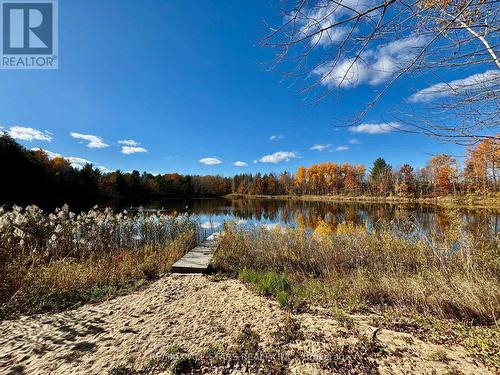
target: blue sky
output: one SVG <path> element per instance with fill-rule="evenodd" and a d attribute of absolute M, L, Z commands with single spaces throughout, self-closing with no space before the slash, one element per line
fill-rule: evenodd
<path fill-rule="evenodd" d="M 231 175 L 244 172 L 294 171 L 299 166 L 325 161 L 363 163 L 368 166 L 380 155 L 395 166 L 408 162 L 417 167 L 423 166 L 430 155 L 445 152 L 457 155 L 465 153 L 460 147 L 441 143 L 428 138 L 396 132 L 384 132 L 383 124 L 394 120 L 388 113 L 417 91 L 436 83 L 433 77 L 406 78 L 395 86 L 363 121 L 368 126 L 357 130 L 336 127 L 346 124 L 373 96 L 376 86 L 368 85 L 347 88 L 317 104 L 307 101 L 289 81 L 283 81 L 279 73 L 270 73 L 260 64 L 271 59 L 273 51 L 257 47 L 257 40 L 265 34 L 263 19 L 274 20 L 278 14 L 277 1 L 192 1 L 64 0 L 59 3 L 59 70 L 0 70 L 0 125 L 28 148 L 42 148 L 66 157 L 81 158 L 110 169 L 149 171 L 155 173 L 216 174 Z M 459 72 L 446 78 L 457 79 L 467 76 Z"/>

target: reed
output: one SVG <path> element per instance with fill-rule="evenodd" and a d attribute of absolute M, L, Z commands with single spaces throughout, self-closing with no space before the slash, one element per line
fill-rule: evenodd
<path fill-rule="evenodd" d="M 394 306 L 409 308 L 425 313 L 477 323 L 491 323 L 500 318 L 500 264 L 499 239 L 473 237 L 455 228 L 441 235 L 418 236 L 410 229 L 394 224 L 380 225 L 370 231 L 363 227 L 344 223 L 333 227 L 321 221 L 314 231 L 303 228 L 246 228 L 231 224 L 227 225 L 218 251 L 215 256 L 216 267 L 226 272 L 243 275 L 243 279 L 251 277 L 254 284 L 262 286 L 265 280 L 280 278 L 269 274 L 274 273 L 285 277 L 293 283 L 290 301 L 304 301 L 356 306 L 365 305 L 381 307 Z M 280 293 L 286 292 L 282 287 Z"/>
<path fill-rule="evenodd" d="M 25 208 L 15 207 L 11 210 L 0 209 L 0 317 L 22 312 L 31 313 L 69 307 L 115 295 L 139 286 L 145 282 L 156 278 L 161 274 L 169 271 L 172 264 L 196 244 L 199 231 L 197 225 L 186 216 L 175 217 L 163 214 L 130 214 L 126 212 L 115 213 L 110 209 L 95 209 L 77 214 L 70 212 L 67 206 L 48 214 L 34 205 Z"/>

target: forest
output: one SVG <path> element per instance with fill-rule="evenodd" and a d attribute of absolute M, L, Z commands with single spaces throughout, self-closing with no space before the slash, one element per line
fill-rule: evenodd
<path fill-rule="evenodd" d="M 382 158 L 378 158 L 368 170 L 365 166 L 345 163 L 326 162 L 305 167 L 299 167 L 295 173 L 286 172 L 263 174 L 239 174 L 232 177 L 216 176 L 183 175 L 170 173 L 155 175 L 148 173 L 114 171 L 106 174 L 89 164 L 79 169 L 72 166 L 69 161 L 61 157 L 51 158 L 41 150 L 28 150 L 5 133 L 0 138 L 0 172 L 4 180 L 0 187 L 0 203 L 8 205 L 38 204 L 43 207 L 51 207 L 68 203 L 71 207 L 82 208 L 102 203 L 110 204 L 143 203 L 150 199 L 221 196 L 229 194 L 264 195 L 353 195 L 419 197 L 429 197 L 453 194 L 486 194 L 499 191 L 498 170 L 500 163 L 500 151 L 497 147 L 496 139 L 487 139 L 469 148 L 463 167 L 453 156 L 443 154 L 432 157 L 424 168 L 418 169 L 407 164 L 395 168 Z"/>

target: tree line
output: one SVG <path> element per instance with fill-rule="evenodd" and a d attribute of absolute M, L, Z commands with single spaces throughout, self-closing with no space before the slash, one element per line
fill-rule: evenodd
<path fill-rule="evenodd" d="M 486 139 L 469 148 L 463 170 L 455 158 L 446 154 L 436 155 L 430 159 L 425 167 L 416 169 L 407 163 L 398 168 L 394 168 L 382 158 L 377 158 L 368 171 L 365 166 L 346 163 L 327 162 L 313 165 L 307 168 L 303 166 L 299 167 L 295 174 L 284 172 L 280 174 L 253 175 L 247 174 L 234 176 L 232 182 L 232 192 L 240 194 L 287 195 L 303 195 L 307 194 L 322 195 L 334 195 L 338 194 L 380 196 L 427 197 L 452 194 L 465 194 L 469 193 L 482 194 L 499 191 L 498 172 L 500 165 L 500 150 L 498 146 L 500 135 L 495 139 Z"/>
<path fill-rule="evenodd" d="M 160 175 L 155 175 L 145 172 L 141 174 L 137 171 L 127 172 L 116 171 L 108 173 L 102 173 L 99 169 L 87 164 L 81 168 L 75 168 L 68 160 L 61 157 L 50 158 L 43 150 L 28 150 L 5 133 L 0 138 L 0 174 L 4 177 L 0 187 L 0 204 L 17 205 L 36 204 L 46 207 L 50 207 L 67 203 L 73 207 L 83 208 L 102 203 L 111 204 L 124 204 L 143 203 L 150 199 L 157 199 L 173 197 L 218 196 L 229 194 L 231 190 L 231 179 L 220 176 L 196 176 L 182 175 L 175 173 Z"/>
<path fill-rule="evenodd" d="M 105 174 L 90 164 L 77 169 L 69 161 L 61 157 L 50 158 L 41 150 L 28 150 L 6 134 L 0 136 L 0 172 L 4 179 L 0 186 L 0 204 L 38 204 L 42 206 L 52 206 L 67 203 L 75 207 L 85 207 L 101 203 L 143 203 L 150 199 L 179 197 L 222 196 L 231 193 L 253 195 L 334 195 L 338 194 L 419 197 L 454 194 L 499 192 L 498 171 L 500 164 L 500 150 L 495 139 L 484 140 L 469 149 L 462 170 L 454 157 L 444 154 L 432 157 L 424 168 L 416 169 L 407 163 L 395 169 L 382 158 L 378 158 L 369 169 L 360 164 L 326 162 L 306 167 L 300 166 L 295 173 L 239 174 L 233 177 L 215 176 L 182 175 L 175 173 L 155 175 L 148 173 L 114 171 Z"/>

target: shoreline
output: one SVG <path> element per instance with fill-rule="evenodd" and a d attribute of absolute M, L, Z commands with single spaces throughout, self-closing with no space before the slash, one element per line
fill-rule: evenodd
<path fill-rule="evenodd" d="M 446 208 L 486 209 L 493 209 L 500 210 L 500 197 L 471 195 L 437 196 L 439 197 L 406 197 L 390 196 L 386 197 L 380 196 L 358 196 L 336 195 L 253 195 L 230 193 L 223 198 L 232 199 L 267 200 L 294 201 L 327 202 L 340 203 L 346 202 L 359 203 L 373 203 L 396 204 L 415 204 L 436 206 Z"/>

